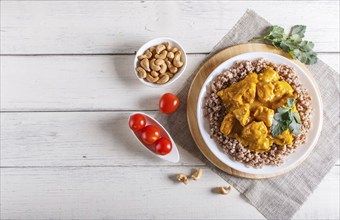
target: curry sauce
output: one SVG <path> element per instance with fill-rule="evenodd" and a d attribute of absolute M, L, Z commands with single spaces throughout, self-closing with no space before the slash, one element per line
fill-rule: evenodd
<path fill-rule="evenodd" d="M 293 88 L 284 80 L 280 80 L 279 74 L 271 68 L 266 68 L 262 73 L 258 74 L 251 72 L 242 80 L 225 89 L 219 91 L 217 94 L 221 99 L 228 112 L 222 122 L 220 129 L 221 132 L 229 137 L 235 138 L 244 146 L 249 148 L 250 150 L 261 153 L 270 150 L 270 146 L 274 143 L 281 146 L 292 144 L 294 138 L 289 129 L 285 130 L 283 133 L 276 137 L 273 137 L 270 132 L 275 111 L 286 103 L 289 98 L 297 98 Z M 297 112 L 295 103 L 292 110 Z"/>

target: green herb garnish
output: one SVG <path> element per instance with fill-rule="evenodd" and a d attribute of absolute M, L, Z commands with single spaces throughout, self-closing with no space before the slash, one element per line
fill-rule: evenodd
<path fill-rule="evenodd" d="M 287 129 L 289 128 L 292 133 L 296 136 L 300 133 L 301 129 L 301 121 L 298 113 L 292 111 L 292 107 L 294 106 L 296 100 L 292 98 L 288 98 L 287 102 L 285 107 L 280 107 L 277 109 L 277 113 L 274 114 L 273 122 L 271 128 L 271 134 L 275 137 L 279 136 L 281 134 Z"/>
<path fill-rule="evenodd" d="M 304 40 L 303 39 L 306 30 L 306 26 L 302 25 L 296 25 L 292 27 L 288 35 L 284 33 L 284 28 L 274 25 L 276 26 L 271 26 L 266 29 L 266 33 L 264 36 L 253 38 L 251 41 L 263 40 L 269 42 L 276 47 L 281 49 L 289 53 L 293 59 L 295 58 L 306 64 L 312 64 L 316 63 L 317 59 L 317 54 L 313 51 L 314 43 L 310 41 Z"/>

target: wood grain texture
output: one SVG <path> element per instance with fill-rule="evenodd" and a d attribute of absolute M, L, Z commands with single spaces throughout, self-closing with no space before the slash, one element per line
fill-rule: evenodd
<path fill-rule="evenodd" d="M 338 33 L 339 21 L 339 1 L 208 1 L 189 2 L 175 1 L 126 1 L 68 1 L 1 1 L 1 54 L 64 54 L 133 53 L 145 42 L 155 37 L 164 36 L 172 37 L 180 42 L 189 53 L 196 53 L 209 52 L 214 45 L 228 32 L 249 7 L 272 23 L 288 28 L 295 24 L 304 24 L 308 26 L 306 38 L 315 43 L 317 51 L 330 52 L 339 52 L 339 37 Z"/>
<path fill-rule="evenodd" d="M 191 169 L 183 167 L 99 167 L 61 168 L 9 168 L 1 170 L 1 219 L 120 219 L 124 218 L 135 219 L 189 219 L 264 219 L 262 215 L 252 206 L 234 189 L 226 196 L 214 194 L 211 190 L 216 187 L 226 185 L 225 181 L 208 169 L 203 169 L 203 177 L 197 181 L 190 181 L 187 186 L 172 179 L 179 171 L 190 175 Z M 334 167 L 302 208 L 295 216 L 296 219 L 337 219 L 339 215 L 339 201 L 330 199 L 339 193 L 339 167 Z"/>
<path fill-rule="evenodd" d="M 1 149 L 0 147 L 1 159 L 0 163 L 2 167 L 18 167 L 85 166 L 125 166 L 129 167 L 144 166 L 188 166 L 203 166 L 203 163 L 183 149 L 179 147 L 181 158 L 179 164 L 173 164 L 154 157 L 144 150 L 135 139 L 133 139 L 128 127 L 127 122 L 130 112 L 55 112 L 1 113 Z M 146 112 L 154 117 L 156 112 Z"/>
<path fill-rule="evenodd" d="M 181 159 L 178 164 L 170 163 L 153 156 L 142 147 L 138 141 L 133 138 L 128 126 L 128 118 L 131 113 L 127 112 L 47 112 L 39 113 L 6 113 L 1 114 L 1 167 L 27 167 L 38 166 L 42 167 L 59 166 L 153 166 L 178 166 L 183 165 L 200 166 L 204 165 L 203 163 L 181 148 L 179 148 Z M 157 112 L 146 112 L 153 116 Z"/>
<path fill-rule="evenodd" d="M 95 56 L 1 56 L 1 101 L 1 111 L 80 111 L 84 110 L 88 111 L 93 110 L 158 110 L 157 101 L 161 93 L 170 92 L 175 92 L 182 88 L 185 81 L 190 75 L 194 73 L 201 64 L 206 55 L 202 54 L 196 55 L 188 55 L 188 66 L 182 77 L 168 87 L 157 89 L 148 87 L 139 82 L 133 71 L 133 55 Z M 339 53 L 319 54 L 318 56 L 339 72 Z"/>

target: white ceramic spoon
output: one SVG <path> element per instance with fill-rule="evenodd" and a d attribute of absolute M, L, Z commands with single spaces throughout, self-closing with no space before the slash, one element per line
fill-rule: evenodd
<path fill-rule="evenodd" d="M 144 116 L 146 120 L 146 125 L 153 125 L 159 128 L 161 137 L 165 137 L 169 139 L 171 141 L 172 145 L 172 149 L 170 153 L 166 155 L 160 155 L 155 153 L 148 148 L 142 141 L 141 136 L 141 132 L 139 131 L 136 132 L 130 129 L 134 136 L 139 142 L 143 147 L 145 149 L 153 155 L 165 160 L 168 161 L 175 163 L 179 162 L 180 158 L 178 150 L 176 145 L 172 138 L 165 128 L 156 120 L 150 116 L 144 113 L 140 112 L 136 112 L 132 114 L 131 114 L 129 118 L 130 121 L 130 117 L 135 114 L 140 114 Z"/>

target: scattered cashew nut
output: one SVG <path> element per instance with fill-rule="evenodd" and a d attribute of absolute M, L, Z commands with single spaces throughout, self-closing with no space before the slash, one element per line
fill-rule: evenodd
<path fill-rule="evenodd" d="M 219 193 L 225 195 L 229 194 L 231 190 L 232 189 L 230 185 L 226 187 L 219 187 L 218 190 L 219 188 Z"/>
<path fill-rule="evenodd" d="M 202 175 L 202 170 L 203 169 L 200 168 L 196 169 L 196 170 L 191 176 L 192 179 L 194 180 L 198 180 Z"/>
<path fill-rule="evenodd" d="M 136 70 L 140 78 L 146 78 L 147 74 L 145 70 L 144 68 L 143 70 L 143 68 L 139 66 L 139 67 L 136 68 Z"/>
<path fill-rule="evenodd" d="M 177 180 L 184 183 L 184 184 L 188 184 L 189 180 L 188 180 L 187 176 L 181 173 L 176 176 Z"/>
<path fill-rule="evenodd" d="M 141 67 L 143 68 L 148 72 L 150 72 L 149 60 L 146 58 L 144 58 L 140 63 Z"/>

